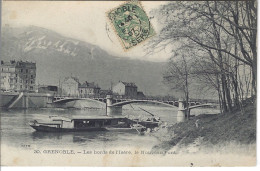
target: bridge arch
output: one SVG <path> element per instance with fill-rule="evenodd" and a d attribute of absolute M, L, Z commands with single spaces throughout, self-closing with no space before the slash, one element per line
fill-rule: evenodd
<path fill-rule="evenodd" d="M 191 106 L 190 105 L 189 110 L 197 108 L 209 106 L 209 107 L 218 106 L 215 104 L 200 104 L 198 105 Z M 186 109 L 187 111 L 187 108 Z"/>
<path fill-rule="evenodd" d="M 105 103 L 102 101 L 96 99 L 88 98 L 60 98 L 62 99 L 55 100 L 51 103 L 56 104 L 64 104 L 72 101 L 81 100 L 87 100 L 102 104 L 104 105 Z"/>
<path fill-rule="evenodd" d="M 159 104 L 169 107 L 173 107 L 175 108 L 179 106 L 175 105 L 177 103 L 170 104 L 163 102 L 159 101 L 147 100 L 131 100 L 129 101 L 125 101 L 114 103 L 111 105 L 109 106 L 112 107 L 121 107 L 128 104 L 139 103 L 146 103 L 155 104 Z"/>

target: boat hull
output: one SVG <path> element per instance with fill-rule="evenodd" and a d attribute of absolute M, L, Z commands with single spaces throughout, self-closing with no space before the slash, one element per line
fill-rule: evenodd
<path fill-rule="evenodd" d="M 52 127 L 41 125 L 37 126 L 31 125 L 30 126 L 37 131 L 42 132 L 83 132 L 98 131 L 106 131 L 106 129 L 104 128 L 83 128 L 79 129 L 73 128 L 58 128 Z"/>
<path fill-rule="evenodd" d="M 108 127 L 100 128 L 88 128 L 80 129 L 70 128 L 72 129 L 68 128 L 58 128 L 41 125 L 37 126 L 30 125 L 32 128 L 39 132 L 83 132 L 100 131 L 110 131 L 127 132 L 142 132 L 142 130 L 141 129 L 127 128 L 106 128 Z"/>
<path fill-rule="evenodd" d="M 132 128 L 106 128 L 107 131 L 112 131 L 125 132 L 141 132 L 141 128 L 140 130 Z"/>

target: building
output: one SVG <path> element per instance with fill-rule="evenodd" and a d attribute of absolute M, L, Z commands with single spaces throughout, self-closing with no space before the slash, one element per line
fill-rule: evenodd
<path fill-rule="evenodd" d="M 1 90 L 4 91 L 14 91 L 18 92 L 23 91 L 31 92 L 35 92 L 36 88 L 36 63 L 11 60 L 12 61 L 8 62 L 1 61 Z"/>
<path fill-rule="evenodd" d="M 84 83 L 79 85 L 78 89 L 79 91 L 80 97 L 89 97 L 99 95 L 100 91 L 100 88 L 97 84 L 96 86 L 94 82 L 90 83 L 86 81 Z"/>
<path fill-rule="evenodd" d="M 112 90 L 100 90 L 99 96 L 105 98 L 106 98 L 107 95 L 112 95 L 113 94 Z"/>
<path fill-rule="evenodd" d="M 113 94 L 114 94 L 126 97 L 135 98 L 137 97 L 137 85 L 136 87 L 135 83 L 130 83 L 119 81 L 119 83 L 118 83 L 114 86 L 113 86 L 112 90 Z"/>
<path fill-rule="evenodd" d="M 146 97 L 143 92 L 139 91 L 137 93 L 137 98 L 140 99 L 144 99 Z"/>
<path fill-rule="evenodd" d="M 61 84 L 61 94 L 64 96 L 79 96 L 79 93 L 78 88 L 80 84 L 78 78 L 74 77 L 66 77 L 62 83 Z"/>
<path fill-rule="evenodd" d="M 58 87 L 57 86 L 45 85 L 39 85 L 38 88 L 38 93 L 47 93 L 53 95 L 57 95 L 58 93 Z"/>

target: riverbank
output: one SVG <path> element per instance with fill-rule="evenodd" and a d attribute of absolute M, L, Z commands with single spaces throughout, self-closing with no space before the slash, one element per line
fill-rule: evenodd
<path fill-rule="evenodd" d="M 214 114 L 209 115 L 203 114 L 198 116 L 192 117 L 188 120 L 184 122 L 178 123 L 168 128 L 168 130 L 155 136 L 160 140 L 160 143 L 152 148 L 156 151 L 159 150 L 174 151 L 174 153 L 188 152 L 199 152 L 203 151 L 208 152 L 213 150 L 218 151 L 222 150 L 224 152 L 230 151 L 231 152 L 237 151 L 239 153 L 244 153 L 255 153 L 256 149 L 256 108 L 255 104 L 251 103 L 247 103 L 244 107 L 243 113 L 239 110 L 233 112 L 222 114 Z"/>

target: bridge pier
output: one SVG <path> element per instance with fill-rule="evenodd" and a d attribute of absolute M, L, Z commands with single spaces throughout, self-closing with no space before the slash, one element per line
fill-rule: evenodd
<path fill-rule="evenodd" d="M 179 99 L 179 106 L 177 116 L 177 122 L 181 122 L 185 121 L 186 115 L 186 110 L 184 104 L 184 100 L 183 99 Z"/>
<path fill-rule="evenodd" d="M 113 104 L 113 96 L 111 95 L 107 95 L 106 100 L 106 115 L 109 116 L 122 115 L 122 106 L 112 106 Z"/>

